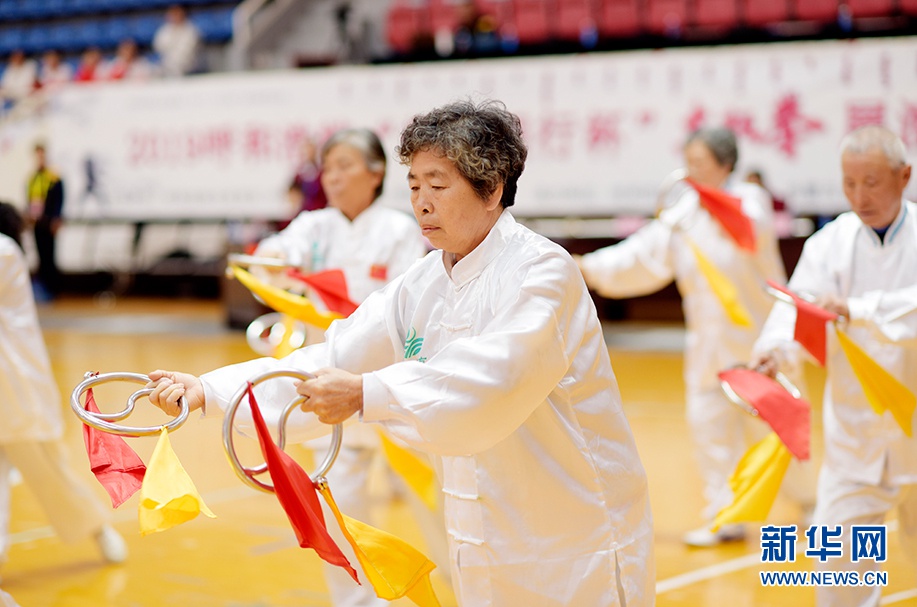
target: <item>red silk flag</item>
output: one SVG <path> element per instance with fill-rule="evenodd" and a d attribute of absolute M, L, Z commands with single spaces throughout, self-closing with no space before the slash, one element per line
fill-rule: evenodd
<path fill-rule="evenodd" d="M 311 548 L 326 562 L 344 568 L 358 584 L 357 572 L 352 566 L 328 533 L 315 487 L 310 477 L 295 461 L 274 443 L 255 398 L 250 382 L 248 388 L 249 402 L 261 449 L 274 485 L 274 491 L 295 531 L 300 547 Z"/>
<path fill-rule="evenodd" d="M 340 314 L 346 318 L 355 311 L 358 305 L 350 299 L 345 276 L 341 270 L 337 269 L 318 272 L 310 274 L 305 274 L 292 268 L 287 271 L 290 276 L 307 284 L 319 297 L 330 311 Z"/>
<path fill-rule="evenodd" d="M 797 310 L 794 334 L 794 339 L 804 347 L 818 362 L 822 367 L 826 363 L 826 323 L 837 319 L 837 315 L 803 299 L 788 289 L 768 280 L 767 285 L 791 297 Z"/>
<path fill-rule="evenodd" d="M 98 430 L 84 423 L 83 428 L 84 440 L 92 472 L 111 498 L 113 508 L 117 508 L 141 488 L 146 468 L 139 456 L 130 448 L 122 437 Z M 92 388 L 87 390 L 85 409 L 94 414 L 101 413 L 95 402 Z"/>
<path fill-rule="evenodd" d="M 740 198 L 733 196 L 722 190 L 702 185 L 690 179 L 685 181 L 698 192 L 701 206 L 708 211 L 727 232 L 739 247 L 752 253 L 756 251 L 756 240 L 754 224 L 748 216 L 742 211 Z"/>
<path fill-rule="evenodd" d="M 719 378 L 729 384 L 735 392 L 755 408 L 760 416 L 774 431 L 792 454 L 799 460 L 807 460 L 810 456 L 811 405 L 804 399 L 798 399 L 788 392 L 776 381 L 758 372 L 743 368 L 735 368 L 718 373 Z"/>

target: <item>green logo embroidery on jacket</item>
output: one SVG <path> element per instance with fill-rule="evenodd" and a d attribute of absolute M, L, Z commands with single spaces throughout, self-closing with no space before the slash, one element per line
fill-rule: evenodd
<path fill-rule="evenodd" d="M 405 341 L 404 348 L 404 359 L 408 359 L 413 357 L 420 353 L 423 343 L 423 338 L 417 336 L 416 330 L 412 327 Z"/>

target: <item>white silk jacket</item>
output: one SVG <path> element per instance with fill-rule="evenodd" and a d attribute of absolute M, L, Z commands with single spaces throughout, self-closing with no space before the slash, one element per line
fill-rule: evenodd
<path fill-rule="evenodd" d="M 905 200 L 883 241 L 851 211 L 843 214 L 808 238 L 789 285 L 794 292 L 815 296 L 832 294 L 847 299 L 850 317 L 845 331 L 866 353 L 913 392 L 917 393 L 917 204 Z M 907 438 L 889 411 L 878 416 L 869 405 L 861 386 L 837 340 L 833 327 L 829 323 L 827 349 L 827 384 L 824 397 L 825 464 L 848 480 L 877 485 L 884 475 L 893 484 L 917 484 L 917 438 Z M 755 353 L 775 352 L 783 365 L 791 367 L 796 364 L 801 349 L 793 340 L 796 313 L 793 305 L 777 302 L 755 346 Z M 917 437 L 916 417 L 912 434 Z"/>
<path fill-rule="evenodd" d="M 291 265 L 301 266 L 306 273 L 329 269 L 342 269 L 345 275 L 351 300 L 358 303 L 405 271 L 427 251 L 417 221 L 406 213 L 373 203 L 352 221 L 337 209 L 332 207 L 301 213 L 282 231 L 264 239 L 255 251 L 259 254 L 281 253 Z"/>
<path fill-rule="evenodd" d="M 61 397 L 55 382 L 39 324 L 31 287 L 29 270 L 21 249 L 10 237 L 0 234 L 0 420 L 0 444 L 22 441 L 46 441 L 60 438 L 64 430 L 61 412 Z"/>
<path fill-rule="evenodd" d="M 519 605 L 597 607 L 653 605 L 655 580 L 651 520 L 646 479 L 621 402 L 596 312 L 575 263 L 561 247 L 517 224 L 506 210 L 484 241 L 447 273 L 442 252 L 436 250 L 380 292 L 372 295 L 349 319 L 332 323 L 324 343 L 302 349 L 281 360 L 259 359 L 202 375 L 208 406 L 225 408 L 240 379 L 269 369 L 335 366 L 363 376 L 363 422 L 379 423 L 401 440 L 439 458 L 453 578 L 459 602 L 464 607 Z M 290 382 L 276 382 L 261 400 L 275 420 L 281 407 L 295 395 Z M 297 412 L 298 423 L 315 417 Z"/>
<path fill-rule="evenodd" d="M 783 283 L 785 276 L 774 233 L 772 200 L 759 186 L 730 180 L 723 189 L 742 200 L 742 210 L 754 223 L 758 250 L 753 254 L 739 249 L 715 218 L 700 206 L 697 192 L 689 188 L 670 209 L 623 241 L 584 256 L 582 264 L 587 283 L 603 296 L 615 298 L 635 297 L 656 292 L 675 280 L 682 299 L 686 324 L 685 381 L 689 394 L 719 390 L 718 371 L 749 361 L 751 348 L 774 302 L 764 289 L 767 278 Z M 731 322 L 705 277 L 698 268 L 689 240 L 735 285 L 739 300 L 752 317 L 752 327 L 740 327 Z"/>

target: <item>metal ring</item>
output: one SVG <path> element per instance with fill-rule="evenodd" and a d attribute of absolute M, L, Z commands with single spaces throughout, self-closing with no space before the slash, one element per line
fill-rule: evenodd
<path fill-rule="evenodd" d="M 721 379 L 720 384 L 722 391 L 731 402 L 737 405 L 750 414 L 754 416 L 758 416 L 759 412 L 754 406 L 736 392 L 729 383 Z M 791 382 L 787 376 L 782 373 L 778 372 L 774 379 L 779 384 L 795 399 L 801 399 L 802 395 L 799 389 Z"/>
<path fill-rule="evenodd" d="M 143 374 L 122 372 L 98 374 L 87 373 L 86 378 L 73 390 L 70 400 L 71 408 L 83 423 L 91 427 L 108 433 L 131 437 L 150 436 L 159 434 L 164 427 L 171 431 L 180 427 L 188 418 L 190 411 L 189 405 L 183 395 L 179 400 L 180 413 L 168 423 L 154 426 L 134 427 L 111 423 L 128 417 L 133 411 L 138 398 L 148 396 L 153 392 L 153 388 L 143 388 L 136 391 L 128 397 L 125 409 L 115 413 L 94 413 L 87 411 L 81 403 L 81 399 L 84 392 L 94 385 L 124 380 L 142 384 L 146 384 L 150 382 L 149 376 Z"/>
<path fill-rule="evenodd" d="M 266 356 L 273 356 L 283 343 L 285 336 L 294 350 L 304 345 L 307 337 L 305 323 L 292 318 L 292 329 L 287 336 L 282 313 L 276 312 L 271 312 L 255 318 L 248 326 L 246 330 L 246 340 L 250 348 L 257 353 Z"/>
<path fill-rule="evenodd" d="M 254 477 L 267 471 L 267 463 L 254 467 L 247 467 L 242 464 L 236 453 L 233 440 L 233 424 L 237 410 L 247 391 L 247 382 L 233 396 L 225 413 L 223 428 L 223 445 L 232 468 L 243 482 L 256 489 L 267 492 L 274 492 L 274 486 Z M 335 424 L 332 428 L 332 441 L 329 449 L 319 466 L 310 476 L 314 482 L 328 473 L 338 454 L 341 446 L 343 429 L 342 424 Z M 287 377 L 304 381 L 316 377 L 310 373 L 289 369 L 281 369 L 260 374 L 249 380 L 253 387 L 269 379 Z M 278 445 L 282 450 L 286 443 L 285 429 L 287 421 L 291 413 L 305 402 L 305 397 L 298 395 L 283 408 L 278 427 Z"/>

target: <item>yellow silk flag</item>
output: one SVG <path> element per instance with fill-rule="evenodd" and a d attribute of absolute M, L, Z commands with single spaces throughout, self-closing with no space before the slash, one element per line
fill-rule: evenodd
<path fill-rule="evenodd" d="M 333 320 L 342 318 L 342 315 L 332 312 L 320 312 L 309 299 L 303 296 L 293 294 L 258 279 L 249 272 L 231 263 L 230 268 L 236 279 L 253 293 L 262 299 L 266 305 L 278 312 L 291 316 L 296 319 L 306 323 L 326 330 Z"/>
<path fill-rule="evenodd" d="M 190 478 L 180 463 L 171 446 L 167 429 L 163 428 L 148 465 L 140 491 L 139 518 L 141 536 L 165 530 L 193 519 L 200 513 L 212 518 L 216 518 L 204 502 Z"/>
<path fill-rule="evenodd" d="M 917 403 L 917 397 L 903 384 L 883 368 L 864 351 L 840 328 L 835 328 L 839 342 L 852 368 L 860 383 L 868 401 L 877 414 L 881 415 L 888 409 L 907 437 L 912 435 L 912 419 Z"/>
<path fill-rule="evenodd" d="M 791 459 L 791 454 L 776 433 L 771 433 L 749 449 L 739 462 L 729 481 L 734 497 L 733 502 L 718 513 L 711 528 L 714 532 L 724 524 L 765 520 L 773 504 Z"/>
<path fill-rule="evenodd" d="M 433 469 L 428 462 L 419 457 L 415 454 L 392 441 L 380 429 L 379 434 L 385 456 L 392 469 L 405 480 L 408 485 L 431 511 L 437 509 L 437 496 L 438 488 Z"/>
<path fill-rule="evenodd" d="M 389 601 L 406 596 L 419 607 L 441 607 L 432 587 L 430 573 L 437 566 L 423 554 L 399 538 L 342 514 L 336 504 L 326 482 L 318 482 L 318 489 L 333 513 L 345 537 L 352 547 L 369 581 L 378 597 Z"/>
<path fill-rule="evenodd" d="M 752 327 L 752 320 L 749 313 L 739 300 L 737 290 L 735 286 L 701 251 L 694 243 L 689 240 L 689 244 L 695 257 L 699 269 L 706 279 L 711 289 L 723 307 L 731 321 L 738 326 L 747 327 Z"/>

